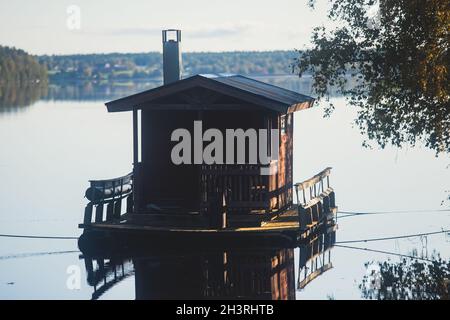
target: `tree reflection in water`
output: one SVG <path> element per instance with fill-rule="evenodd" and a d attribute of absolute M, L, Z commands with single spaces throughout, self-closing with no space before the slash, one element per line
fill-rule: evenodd
<path fill-rule="evenodd" d="M 48 88 L 47 83 L 43 82 L 39 83 L 28 83 L 19 85 L 19 84 L 10 82 L 0 85 L 0 113 L 15 112 L 25 110 L 29 106 L 38 101 L 42 97 L 47 95 Z"/>
<path fill-rule="evenodd" d="M 364 277 L 359 287 L 362 293 L 363 298 L 369 299 L 388 300 L 434 300 L 438 299 L 449 300 L 450 261 L 442 259 L 438 254 L 433 254 L 430 260 L 421 258 L 413 259 L 404 258 L 399 262 L 393 262 L 389 260 L 384 262 L 373 263 L 366 263 L 366 267 L 368 272 Z"/>
<path fill-rule="evenodd" d="M 20 84 L 12 82 L 8 82 L 0 85 L 0 113 L 7 113 L 16 112 L 24 110 L 40 100 L 49 101 L 47 100 L 66 101 L 97 101 L 102 102 L 149 89 L 153 88 L 159 85 L 159 80 L 147 80 L 149 81 L 131 82 L 73 82 L 51 83 L 42 82 L 38 83 L 28 83 Z"/>
<path fill-rule="evenodd" d="M 49 101 L 99 101 L 102 105 L 105 101 L 115 99 L 135 93 L 151 89 L 161 85 L 161 78 L 141 80 L 135 79 L 128 81 L 71 81 L 30 83 L 20 84 L 9 82 L 0 85 L 0 113 L 15 112 L 25 109 L 40 100 Z M 300 79 L 296 76 L 288 75 L 286 76 L 266 76 L 258 77 L 256 79 L 291 90 L 308 94 L 311 90 L 312 83 L 310 77 Z M 337 91 L 332 88 L 330 91 L 330 96 L 337 96 Z M 349 81 L 349 85 L 353 84 Z"/>

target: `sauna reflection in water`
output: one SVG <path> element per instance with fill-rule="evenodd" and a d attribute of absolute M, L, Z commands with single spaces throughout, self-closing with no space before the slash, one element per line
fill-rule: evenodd
<path fill-rule="evenodd" d="M 218 250 L 210 250 L 202 253 L 200 249 L 182 254 L 176 253 L 151 254 L 142 252 L 131 255 L 103 256 L 99 254 L 92 256 L 84 256 L 88 284 L 93 288 L 92 299 L 97 299 L 121 281 L 133 275 L 135 283 L 135 298 L 139 300 L 144 299 L 213 299 L 217 298 L 238 299 L 294 300 L 297 289 L 303 289 L 312 281 L 323 273 L 332 268 L 331 257 L 331 250 L 335 242 L 336 224 L 330 223 L 329 225 L 307 239 L 297 248 L 262 248 L 244 249 L 234 248 Z"/>

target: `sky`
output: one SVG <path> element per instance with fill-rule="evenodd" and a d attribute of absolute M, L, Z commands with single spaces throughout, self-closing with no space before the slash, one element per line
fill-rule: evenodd
<path fill-rule="evenodd" d="M 326 23 L 326 8 L 327 0 L 319 0 L 315 10 L 309 9 L 306 0 L 127 0 L 0 0 L 0 45 L 12 46 L 23 49 L 32 54 L 60 54 L 161 51 L 161 29 L 174 28 L 182 30 L 182 48 L 184 52 L 256 50 L 286 50 L 301 49 L 309 45 L 312 28 Z"/>

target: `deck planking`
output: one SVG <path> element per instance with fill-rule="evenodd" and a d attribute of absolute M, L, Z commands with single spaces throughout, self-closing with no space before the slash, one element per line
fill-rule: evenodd
<path fill-rule="evenodd" d="M 265 222 L 260 226 L 248 227 L 232 227 L 221 229 L 217 229 L 198 227 L 191 227 L 186 228 L 142 225 L 127 223 L 126 220 L 119 222 L 106 222 L 92 223 L 88 225 L 84 224 L 80 224 L 81 228 L 93 230 L 114 231 L 138 231 L 157 232 L 180 233 L 178 234 L 187 233 L 207 234 L 206 233 L 214 234 L 223 233 L 221 234 L 240 233 L 259 233 L 289 231 L 304 231 L 315 227 L 320 224 L 320 221 L 306 225 L 306 230 L 300 230 L 297 207 L 296 205 L 291 208 L 276 216 L 269 221 Z M 337 209 L 333 208 L 329 214 L 329 219 L 336 213 Z"/>

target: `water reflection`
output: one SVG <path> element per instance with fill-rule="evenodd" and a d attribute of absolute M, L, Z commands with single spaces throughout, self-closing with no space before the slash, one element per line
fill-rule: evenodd
<path fill-rule="evenodd" d="M 118 98 L 157 87 L 161 85 L 161 79 L 149 79 L 140 81 L 136 80 L 125 82 L 100 81 L 102 82 L 82 81 L 72 81 L 52 83 L 31 83 L 20 85 L 13 83 L 7 83 L 0 86 L 0 113 L 5 112 L 14 112 L 23 109 L 32 105 L 39 100 L 44 100 L 48 101 L 55 100 L 82 101 L 100 101 L 102 102 Z M 259 76 L 254 78 L 262 81 L 294 91 L 308 94 L 312 94 L 312 83 L 311 78 L 307 77 L 299 79 L 297 76 L 288 75 L 284 76 Z M 331 96 L 335 96 L 337 93 L 331 89 Z"/>
<path fill-rule="evenodd" d="M 9 82 L 4 84 L 0 85 L 0 113 L 6 113 L 22 111 L 31 105 L 36 102 L 42 97 L 47 95 L 48 89 L 47 83 L 29 83 L 21 85 L 14 83 Z"/>
<path fill-rule="evenodd" d="M 308 244 L 300 247 L 299 254 L 299 265 L 298 288 L 301 289 L 305 288 L 307 284 L 333 267 L 331 260 L 331 251 L 336 241 L 336 224 L 332 224 L 327 226 L 327 230 L 324 231 L 312 236 Z"/>
<path fill-rule="evenodd" d="M 434 300 L 438 299 L 447 300 L 450 298 L 449 294 L 450 286 L 450 261 L 443 260 L 438 254 L 434 253 L 430 259 L 417 257 L 416 259 L 404 258 L 399 262 L 388 261 L 375 263 L 366 263 L 367 274 L 363 279 L 359 287 L 365 299 L 390 300 Z"/>
<path fill-rule="evenodd" d="M 82 101 L 107 101 L 134 93 L 150 89 L 160 85 L 160 80 L 156 79 L 155 80 L 132 82 L 79 82 L 43 83 L 29 83 L 20 85 L 15 83 L 5 83 L 0 86 L 0 113 L 15 112 L 25 109 L 40 100 L 48 101 L 53 100 Z"/>
<path fill-rule="evenodd" d="M 116 82 L 65 82 L 53 84 L 49 86 L 48 94 L 42 100 L 60 100 L 83 101 L 99 101 L 103 102 L 124 96 L 153 88 L 162 84 L 158 78 L 153 80 L 144 81 Z"/>
<path fill-rule="evenodd" d="M 234 248 L 204 251 L 200 248 L 182 253 L 171 251 L 153 253 L 126 248 L 135 252 L 129 256 L 128 254 L 84 256 L 88 284 L 93 288 L 92 299 L 97 299 L 121 281 L 134 275 L 136 299 L 243 299 L 294 300 L 296 289 L 300 289 L 331 268 L 331 250 L 335 241 L 336 226 L 332 223 L 307 238 L 296 248 Z M 298 274 L 296 283 L 296 269 Z"/>

